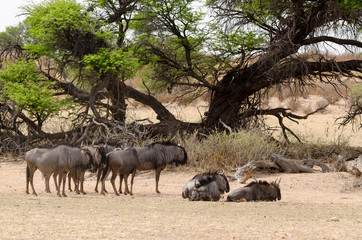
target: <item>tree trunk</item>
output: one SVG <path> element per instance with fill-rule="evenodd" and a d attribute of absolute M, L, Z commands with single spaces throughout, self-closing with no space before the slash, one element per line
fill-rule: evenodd
<path fill-rule="evenodd" d="M 111 75 L 107 76 L 108 84 L 106 88 L 109 93 L 111 102 L 111 106 L 110 109 L 113 119 L 121 122 L 125 122 L 126 116 L 126 108 L 127 106 L 125 100 L 125 89 L 124 84 L 120 81 L 116 75 L 110 74 Z"/>

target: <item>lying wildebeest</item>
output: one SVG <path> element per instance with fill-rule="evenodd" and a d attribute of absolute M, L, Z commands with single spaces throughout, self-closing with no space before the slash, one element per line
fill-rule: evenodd
<path fill-rule="evenodd" d="M 276 180 L 271 183 L 269 183 L 265 181 L 256 181 L 256 180 L 241 188 L 235 190 L 230 193 L 227 198 L 227 201 L 232 201 L 234 202 L 247 200 L 245 201 L 272 201 L 281 200 L 281 194 L 279 184 L 281 179 L 278 180 L 280 181 Z"/>
<path fill-rule="evenodd" d="M 125 185 L 125 194 L 130 193 L 132 196 L 133 182 L 134 178 L 134 174 L 132 174 L 131 183 L 131 190 L 129 192 L 127 178 L 128 180 L 128 175 L 135 172 L 139 163 L 137 154 L 137 150 L 134 148 L 128 148 L 130 149 L 112 151 L 106 155 L 106 165 L 102 177 L 102 189 L 100 193 L 105 194 L 104 187 L 105 189 L 105 183 L 106 177 L 110 171 L 112 171 L 111 182 L 113 188 L 116 195 L 120 195 L 119 194 L 116 189 L 115 184 L 115 179 L 119 173 L 124 175 Z M 123 176 L 120 176 L 122 181 Z M 122 182 L 119 183 L 122 184 Z"/>
<path fill-rule="evenodd" d="M 95 172 L 97 165 L 94 161 L 92 156 L 87 150 L 83 150 L 62 145 L 56 147 L 45 152 L 43 156 L 39 158 L 34 162 L 30 161 L 27 161 L 27 193 L 29 193 L 28 188 L 29 181 L 30 182 L 34 195 L 37 195 L 34 188 L 33 183 L 33 179 L 34 173 L 38 168 L 43 174 L 51 176 L 50 175 L 58 172 L 58 186 L 57 193 L 60 197 L 60 191 L 61 183 L 63 182 L 62 196 L 66 196 L 65 191 L 65 187 L 66 175 L 69 171 L 74 170 L 77 172 L 77 177 L 80 175 L 79 172 L 85 169 L 93 169 Z"/>
<path fill-rule="evenodd" d="M 224 173 L 219 173 L 216 171 L 210 171 L 200 174 L 196 175 L 188 182 L 184 185 L 182 192 L 182 197 L 194 201 L 201 201 L 199 200 L 208 201 L 218 201 L 221 197 L 224 192 L 229 192 L 230 188 L 229 183 Z"/>
<path fill-rule="evenodd" d="M 148 170 L 153 169 L 155 170 L 156 192 L 160 193 L 158 189 L 158 184 L 161 171 L 165 168 L 167 164 L 171 164 L 173 163 L 182 165 L 187 163 L 187 154 L 184 148 L 180 146 L 170 142 L 156 142 L 151 144 L 146 147 L 136 147 L 134 148 L 137 152 L 138 161 L 136 169 L 131 172 L 125 173 L 127 172 L 123 171 L 125 180 L 128 174 L 132 173 L 131 181 L 133 182 L 134 177 L 136 170 Z M 134 165 L 133 162 L 130 168 L 127 166 L 122 166 L 125 168 L 132 169 Z M 103 174 L 102 179 L 106 177 L 106 168 Z M 132 188 L 132 182 L 131 184 L 131 190 Z"/>

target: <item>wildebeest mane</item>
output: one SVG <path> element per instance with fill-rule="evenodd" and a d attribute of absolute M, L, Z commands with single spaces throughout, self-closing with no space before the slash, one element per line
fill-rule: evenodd
<path fill-rule="evenodd" d="M 250 187 L 254 185 L 263 185 L 270 186 L 271 184 L 266 181 L 260 180 L 259 181 L 255 180 L 256 181 L 251 182 L 244 187 Z"/>
<path fill-rule="evenodd" d="M 100 165 L 102 164 L 106 164 L 106 159 L 107 151 L 105 147 L 106 146 L 101 146 L 97 149 L 99 149 L 99 154 L 100 152 L 101 158 Z"/>
<path fill-rule="evenodd" d="M 179 146 L 175 143 L 170 141 L 163 141 L 161 142 L 154 142 L 148 145 L 149 150 L 151 148 L 152 148 L 157 144 L 169 146 Z"/>

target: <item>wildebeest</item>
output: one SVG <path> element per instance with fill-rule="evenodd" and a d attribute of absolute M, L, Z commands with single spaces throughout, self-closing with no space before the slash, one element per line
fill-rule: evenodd
<path fill-rule="evenodd" d="M 115 179 L 118 173 L 122 174 L 126 177 L 124 178 L 125 182 L 125 194 L 130 193 L 132 196 L 133 182 L 134 178 L 134 174 L 132 174 L 131 183 L 131 192 L 128 188 L 128 183 L 127 181 L 128 175 L 135 172 L 139 163 L 137 154 L 137 150 L 134 148 L 128 148 L 130 149 L 112 151 L 106 155 L 106 165 L 102 177 L 102 188 L 101 193 L 105 194 L 104 187 L 105 189 L 105 181 L 106 177 L 110 171 L 112 171 L 111 182 L 113 188 L 116 195 L 120 195 L 119 194 L 116 189 L 115 184 Z M 122 180 L 122 175 L 121 178 Z"/>
<path fill-rule="evenodd" d="M 216 171 L 210 171 L 200 174 L 196 175 L 188 182 L 184 186 L 182 192 L 182 197 L 194 201 L 201 201 L 199 200 L 208 201 L 218 201 L 221 197 L 224 192 L 229 192 L 230 188 L 229 183 L 224 173 L 219 173 Z"/>
<path fill-rule="evenodd" d="M 132 176 L 131 181 L 133 181 L 136 170 L 148 170 L 155 169 L 155 177 L 156 185 L 155 189 L 157 193 L 160 193 L 158 189 L 158 184 L 161 171 L 165 168 L 167 164 L 175 163 L 177 165 L 187 164 L 187 154 L 184 148 L 176 144 L 172 143 L 168 141 L 169 142 L 156 142 L 151 144 L 146 147 L 137 147 L 133 148 L 137 151 L 137 155 L 138 161 L 137 168 L 132 172 Z M 109 172 L 105 168 L 102 178 L 106 175 L 105 171 Z M 127 174 L 124 174 L 125 178 L 127 178 Z M 132 169 L 134 165 L 132 162 Z M 124 168 L 128 168 L 126 165 Z M 132 190 L 132 183 L 131 188 Z"/>
<path fill-rule="evenodd" d="M 98 185 L 101 181 L 101 175 L 106 165 L 106 155 L 110 152 L 114 150 L 114 147 L 110 146 L 106 145 L 103 145 L 97 146 L 99 150 L 101 156 L 101 160 L 98 167 L 97 177 L 96 181 L 96 185 L 94 190 L 98 193 Z M 104 187 L 104 191 L 107 192 L 105 188 Z"/>
<path fill-rule="evenodd" d="M 239 188 L 233 191 L 228 195 L 227 200 L 228 201 L 236 202 L 241 201 L 272 201 L 281 200 L 281 193 L 279 185 L 281 179 L 278 180 L 280 181 L 276 180 L 271 183 L 269 183 L 265 181 L 256 181 L 256 180 L 241 188 Z"/>
<path fill-rule="evenodd" d="M 78 178 L 76 175 L 77 174 L 76 169 L 72 169 L 68 174 L 68 190 L 72 192 L 71 184 L 71 180 L 72 178 L 75 185 L 75 192 L 79 194 L 80 193 L 86 194 L 83 187 L 84 183 L 84 177 L 86 169 L 80 171 Z M 93 159 L 95 163 L 98 167 L 98 169 L 102 162 L 102 148 L 94 145 L 90 145 L 92 146 L 82 146 L 81 149 L 88 151 L 92 156 Z"/>
<path fill-rule="evenodd" d="M 26 152 L 25 157 L 25 161 L 35 165 L 39 160 L 40 159 L 44 156 L 45 152 L 49 151 L 51 149 L 43 148 L 35 148 Z M 45 180 L 45 191 L 49 193 L 50 193 L 49 180 L 51 173 L 49 174 L 44 174 Z M 55 182 L 56 189 L 58 189 L 58 187 L 56 179 L 57 174 L 53 174 L 54 184 Z M 29 182 L 27 178 L 26 193 L 29 193 L 29 188 L 28 190 L 29 184 Z"/>
<path fill-rule="evenodd" d="M 28 188 L 29 181 L 30 182 L 34 195 L 37 195 L 34 188 L 33 184 L 33 180 L 34 172 L 38 169 L 44 174 L 49 176 L 54 173 L 58 173 L 58 186 L 57 193 L 60 197 L 60 191 L 61 183 L 63 182 L 62 196 L 66 196 L 65 192 L 65 188 L 66 174 L 71 170 L 76 170 L 78 178 L 80 170 L 91 169 L 95 170 L 97 168 L 97 164 L 95 163 L 91 154 L 87 150 L 83 150 L 62 145 L 56 147 L 45 152 L 41 158 L 38 158 L 36 162 L 27 161 L 27 193 L 29 193 Z"/>
<path fill-rule="evenodd" d="M 155 179 L 156 185 L 155 189 L 156 193 L 160 193 L 158 189 L 158 184 L 160 176 L 161 171 L 169 164 L 175 163 L 177 165 L 182 165 L 187 163 L 187 154 L 185 148 L 173 143 L 169 141 L 167 142 L 156 142 L 151 144 L 146 147 L 136 147 L 139 163 L 137 170 L 146 170 L 155 169 Z"/>

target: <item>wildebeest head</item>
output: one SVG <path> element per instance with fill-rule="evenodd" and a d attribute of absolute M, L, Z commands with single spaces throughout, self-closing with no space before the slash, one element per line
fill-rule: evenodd
<path fill-rule="evenodd" d="M 187 154 L 185 148 L 181 146 L 170 141 L 166 141 L 168 142 L 156 142 L 149 145 L 148 148 L 151 149 L 153 148 L 158 150 L 162 152 L 163 155 L 166 160 L 166 163 L 169 164 L 175 163 L 177 167 L 177 165 L 181 165 L 186 164 L 188 159 Z"/>
<path fill-rule="evenodd" d="M 173 162 L 177 165 L 181 165 L 186 164 L 188 159 L 186 150 L 185 149 L 185 148 L 179 145 L 177 145 L 176 150 L 175 156 Z"/>
<path fill-rule="evenodd" d="M 89 170 L 93 172 L 96 172 L 98 167 L 98 165 L 96 161 L 94 160 L 93 156 L 88 149 L 84 148 L 83 150 L 82 148 L 82 152 L 88 159 L 88 163 L 86 167 Z"/>
<path fill-rule="evenodd" d="M 277 199 L 280 200 L 281 200 L 281 193 L 280 189 L 279 184 L 281 180 L 281 178 L 278 180 L 277 178 L 274 182 L 270 183 L 271 188 L 274 189 L 274 190 L 277 194 Z"/>
<path fill-rule="evenodd" d="M 229 182 L 228 181 L 225 175 L 224 170 L 222 173 L 218 174 L 215 175 L 215 180 L 219 188 L 220 193 L 229 192 L 230 190 Z"/>

